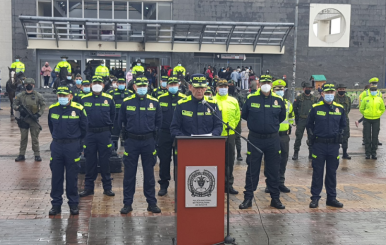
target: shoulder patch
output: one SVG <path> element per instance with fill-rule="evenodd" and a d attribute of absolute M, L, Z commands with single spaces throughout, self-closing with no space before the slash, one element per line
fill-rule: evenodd
<path fill-rule="evenodd" d="M 91 97 L 92 95 L 91 91 L 90 93 L 86 94 L 81 97 L 81 99 L 88 97 Z"/>
<path fill-rule="evenodd" d="M 134 93 L 133 95 L 132 95 L 128 97 L 124 98 L 123 102 L 124 100 L 124 102 L 132 99 L 136 97 Z"/>
<path fill-rule="evenodd" d="M 191 99 L 192 95 L 188 95 L 190 96 L 187 96 L 181 99 L 176 103 L 180 104 L 185 103 L 191 100 L 192 98 Z"/>
<path fill-rule="evenodd" d="M 84 107 L 80 104 L 75 102 L 71 102 L 70 106 L 76 108 L 80 110 L 83 110 Z"/>
<path fill-rule="evenodd" d="M 343 108 L 344 108 L 343 105 L 339 104 L 340 103 L 333 102 L 333 105 Z"/>
<path fill-rule="evenodd" d="M 178 94 L 179 97 L 185 98 L 186 96 L 186 95 L 180 92 Z"/>
<path fill-rule="evenodd" d="M 53 104 L 48 108 L 50 109 L 54 107 L 56 107 L 60 105 L 59 102 L 57 102 Z"/>
<path fill-rule="evenodd" d="M 320 106 L 324 104 L 324 101 L 321 101 L 312 105 L 314 107 Z"/>
<path fill-rule="evenodd" d="M 102 92 L 102 96 L 105 97 L 112 99 L 114 98 L 109 94 Z"/>
<path fill-rule="evenodd" d="M 158 101 L 161 97 L 165 97 L 169 95 L 169 92 L 167 92 L 163 94 L 159 96 L 158 97 Z"/>

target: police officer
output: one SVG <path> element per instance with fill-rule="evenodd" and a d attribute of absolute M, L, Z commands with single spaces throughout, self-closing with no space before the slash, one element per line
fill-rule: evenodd
<path fill-rule="evenodd" d="M 378 147 L 378 139 L 380 128 L 380 118 L 385 110 L 385 106 L 382 97 L 377 96 L 380 92 L 377 89 L 377 84 L 371 84 L 370 89 L 370 95 L 362 97 L 362 101 L 360 107 L 360 113 L 364 116 L 363 125 L 364 127 L 363 132 L 365 144 L 365 149 L 366 159 L 370 159 L 370 154 L 372 159 L 377 159 L 376 151 Z"/>
<path fill-rule="evenodd" d="M 191 84 L 189 84 L 189 89 L 192 93 L 192 94 L 178 101 L 170 128 L 171 134 L 173 138 L 177 136 L 187 136 L 205 134 L 211 134 L 214 136 L 220 136 L 223 129 L 222 122 L 213 114 L 216 113 L 221 119 L 221 112 L 219 111 L 215 100 L 211 98 L 204 96 L 204 92 L 208 86 L 206 77 L 202 74 L 193 74 L 191 78 Z M 215 110 L 213 113 L 202 101 L 205 99 Z"/>
<path fill-rule="evenodd" d="M 106 93 L 111 94 L 111 92 L 115 92 L 113 91 L 118 88 L 118 79 L 116 77 L 112 77 L 114 78 L 111 78 L 111 84 L 110 88 L 106 91 Z"/>
<path fill-rule="evenodd" d="M 293 107 L 295 115 L 296 125 L 296 131 L 295 133 L 296 137 L 294 145 L 294 154 L 291 160 L 298 160 L 298 154 L 301 145 L 301 141 L 303 137 L 304 131 L 306 127 L 308 114 L 314 103 L 317 103 L 317 98 L 311 94 L 312 87 L 311 83 L 307 82 L 303 82 L 303 89 L 304 93 L 303 93 L 296 98 L 294 102 Z M 309 146 L 309 159 L 313 159 L 312 158 L 311 150 Z"/>
<path fill-rule="evenodd" d="M 92 82 L 92 93 L 82 96 L 81 103 L 84 107 L 88 116 L 88 131 L 84 141 L 85 142 L 84 149 L 86 160 L 86 165 L 85 186 L 84 191 L 80 192 L 80 197 L 83 197 L 94 194 L 94 183 L 97 177 L 98 173 L 97 169 L 98 157 L 99 155 L 99 162 L 104 192 L 102 193 L 108 196 L 114 196 L 115 194 L 112 190 L 111 179 L 109 165 L 109 159 L 111 155 L 112 146 L 111 139 L 111 128 L 112 128 L 115 116 L 115 105 L 112 96 L 103 92 L 104 82 L 98 75 Z"/>
<path fill-rule="evenodd" d="M 15 73 L 18 74 L 20 72 L 24 73 L 25 71 L 25 67 L 24 63 L 23 63 L 19 60 L 22 58 L 18 55 L 16 55 L 15 60 L 16 61 L 12 63 L 10 68 L 13 69 L 15 69 Z"/>
<path fill-rule="evenodd" d="M 157 205 L 157 201 L 155 197 L 155 189 L 154 166 L 156 162 L 156 146 L 155 137 L 156 133 L 161 126 L 162 120 L 162 112 L 158 100 L 147 94 L 148 79 L 142 75 L 136 78 L 134 86 L 135 94 L 125 99 L 122 104 L 119 115 L 119 129 L 124 125 L 125 144 L 124 142 L 125 151 L 123 159 L 124 163 L 124 178 L 123 182 L 124 188 L 124 201 L 123 199 L 124 206 L 120 212 L 126 214 L 132 211 L 133 196 L 134 196 L 136 184 L 136 176 L 139 156 L 141 156 L 144 178 L 144 194 L 148 203 L 148 211 L 155 213 L 160 213 L 161 211 Z"/>
<path fill-rule="evenodd" d="M 78 188 L 77 183 L 80 166 L 79 164 L 81 151 L 82 152 L 81 139 L 85 137 L 87 129 L 87 114 L 82 105 L 72 101 L 73 96 L 67 87 L 59 87 L 57 90 L 58 102 L 51 105 L 49 110 L 48 119 L 48 124 L 53 140 L 50 147 L 51 155 L 50 167 L 52 174 L 51 189 L 52 207 L 48 215 L 55 215 L 61 212 L 61 206 L 63 202 L 63 191 L 64 174 L 66 174 L 66 192 L 71 215 L 78 215 L 79 211 L 78 207 L 79 201 Z"/>
<path fill-rule="evenodd" d="M 186 75 L 186 71 L 185 67 L 182 66 L 182 62 L 180 60 L 177 65 L 177 66 L 174 67 L 173 72 L 173 76 L 175 76 L 180 79 L 183 80 L 184 80 Z"/>
<path fill-rule="evenodd" d="M 117 88 L 113 89 L 111 89 L 109 93 L 113 98 L 115 104 L 116 112 L 114 121 L 114 125 L 112 131 L 112 140 L 115 153 L 117 152 L 118 146 L 118 142 L 120 134 L 120 132 L 118 122 L 118 118 L 120 109 L 124 99 L 132 95 L 132 91 L 127 90 L 126 87 L 126 80 L 123 78 L 118 78 Z"/>
<path fill-rule="evenodd" d="M 68 57 L 64 55 L 62 56 L 61 57 L 62 61 L 60 61 L 57 65 L 55 69 L 55 72 L 56 76 L 59 76 L 60 80 L 65 80 L 67 74 L 71 75 L 71 66 L 69 62 L 67 62 Z"/>
<path fill-rule="evenodd" d="M 327 198 L 326 205 L 340 208 L 344 206 L 336 198 L 336 171 L 339 165 L 339 144 L 341 144 L 343 140 L 343 132 L 346 126 L 346 118 L 345 111 L 342 105 L 334 102 L 335 92 L 335 85 L 331 83 L 327 83 L 322 86 L 322 94 L 323 100 L 313 105 L 307 120 L 307 130 L 310 136 L 308 141 L 308 145 L 312 146 L 312 164 L 313 170 L 311 190 L 311 202 L 309 206 L 311 208 L 317 208 L 323 186 L 323 178 L 325 165 L 326 165 L 325 186 L 327 194 Z"/>
<path fill-rule="evenodd" d="M 167 88 L 169 80 L 169 77 L 167 76 L 162 76 L 161 78 L 161 82 L 159 87 L 158 88 L 154 88 L 151 94 L 154 98 L 157 98 L 163 94 L 168 92 L 168 88 Z M 174 78 L 176 77 L 170 77 L 171 81 L 176 81 L 178 84 L 178 80 Z"/>
<path fill-rule="evenodd" d="M 229 95 L 235 98 L 238 102 L 240 110 L 240 115 L 241 113 L 241 108 L 243 107 L 244 103 L 244 99 L 240 94 L 240 89 L 236 86 L 235 85 L 233 80 L 228 80 L 228 91 Z M 241 127 L 241 118 L 240 116 L 240 120 L 235 129 L 240 134 L 236 134 L 235 142 L 237 153 L 237 161 L 243 161 L 243 159 L 241 155 L 241 142 L 240 135 L 242 130 Z"/>
<path fill-rule="evenodd" d="M 169 182 L 171 178 L 170 173 L 170 163 L 171 161 L 173 140 L 171 136 L 170 130 L 170 126 L 173 118 L 174 111 L 178 101 L 186 96 L 178 91 L 179 86 L 177 77 L 170 77 L 167 86 L 168 92 L 165 93 L 158 97 L 162 112 L 162 122 L 161 127 L 159 131 L 158 138 L 158 146 L 157 150 L 160 161 L 160 166 L 159 175 L 160 179 L 158 182 L 160 185 L 160 189 L 158 193 L 159 196 L 163 196 L 166 195 Z"/>
<path fill-rule="evenodd" d="M 61 80 L 57 83 L 54 84 L 54 86 L 55 92 L 58 87 L 62 87 L 64 86 L 68 87 L 70 91 L 73 95 L 75 94 L 74 91 L 73 91 L 76 86 L 75 87 L 75 82 L 74 82 L 70 73 L 64 78 L 66 79 Z M 65 72 L 66 71 L 62 72 L 65 73 Z M 59 78 L 60 80 L 60 77 Z"/>
<path fill-rule="evenodd" d="M 144 68 L 141 63 L 142 63 L 140 59 L 138 59 L 137 62 L 136 66 L 133 67 L 132 72 L 133 78 L 134 80 L 137 76 L 141 76 L 144 75 L 145 71 Z"/>
<path fill-rule="evenodd" d="M 103 59 L 102 61 L 101 59 L 100 64 L 95 70 L 95 76 L 100 76 L 105 80 L 109 78 L 110 74 L 109 70 L 105 65 L 105 63 Z"/>
<path fill-rule="evenodd" d="M 280 138 L 278 133 L 281 124 L 286 118 L 286 112 L 285 105 L 282 98 L 271 91 L 272 83 L 272 77 L 269 75 L 262 75 L 260 79 L 261 88 L 254 93 L 249 95 L 242 109 L 242 118 L 247 121 L 247 125 L 249 129 L 248 139 L 256 146 L 262 150 L 264 154 L 264 159 L 265 163 L 270 163 L 265 165 L 265 174 L 267 178 L 266 182 L 272 199 L 270 205 L 278 209 L 284 209 L 285 207 L 280 200 L 279 180 L 280 162 Z M 238 208 L 245 209 L 252 206 L 253 193 L 256 189 L 258 184 L 262 157 L 263 155 L 250 145 L 248 144 L 248 149 L 247 162 L 248 166 L 246 176 L 246 182 L 244 194 L 244 201 Z"/>
<path fill-rule="evenodd" d="M 78 95 L 77 94 L 81 92 L 82 90 L 82 78 L 80 74 L 78 74 L 80 73 L 76 74 L 75 79 L 75 85 L 72 89 L 72 92 L 74 97 Z"/>
<path fill-rule="evenodd" d="M 240 121 L 240 110 L 238 101 L 233 97 L 228 95 L 228 81 L 222 78 L 217 84 L 217 92 L 215 98 L 218 106 L 221 111 L 223 120 L 224 122 L 229 123 L 229 126 L 235 129 Z M 227 180 L 228 173 L 225 176 L 226 180 L 226 184 L 228 184 L 228 189 L 226 186 L 225 191 L 229 190 L 229 194 L 238 194 L 238 191 L 233 188 L 234 179 L 233 172 L 234 163 L 235 157 L 235 140 L 236 136 L 234 130 L 229 130 L 229 136 L 228 133 L 227 127 L 225 124 L 222 131 L 221 136 L 227 136 L 226 146 L 225 147 L 225 167 L 227 172 L 229 168 L 229 179 Z"/>
<path fill-rule="evenodd" d="M 293 107 L 290 101 L 284 98 L 284 102 L 286 110 L 286 119 L 280 125 L 279 131 L 280 141 L 280 147 L 281 151 L 280 158 L 281 156 L 280 169 L 280 182 L 279 187 L 280 191 L 286 193 L 290 192 L 289 188 L 285 186 L 285 173 L 288 160 L 289 152 L 289 145 L 290 139 L 289 135 L 291 134 L 291 124 L 294 124 L 295 114 L 294 116 Z M 283 98 L 284 96 L 284 91 L 286 86 L 286 82 L 280 79 L 273 82 L 273 91 L 278 95 Z"/>
<path fill-rule="evenodd" d="M 369 88 L 362 92 L 360 96 L 358 97 L 360 98 L 359 103 L 359 108 L 361 104 L 361 103 L 364 99 L 366 97 L 370 95 L 371 93 L 370 89 L 372 86 L 374 90 L 374 87 L 377 88 L 379 82 L 379 78 L 375 77 L 374 77 L 369 80 L 369 82 L 370 88 Z M 376 92 L 376 96 L 381 98 L 383 97 L 381 91 L 377 89 L 376 88 L 377 94 Z"/>
<path fill-rule="evenodd" d="M 348 147 L 348 139 L 350 136 L 350 130 L 349 119 L 348 115 L 351 109 L 351 99 L 346 94 L 346 86 L 343 84 L 338 84 L 337 89 L 337 93 L 338 93 L 334 98 L 334 102 L 341 104 L 344 108 L 346 116 L 346 128 L 344 129 L 343 140 L 342 146 L 343 154 L 342 158 L 350 160 L 352 158 L 348 155 L 347 151 Z"/>
<path fill-rule="evenodd" d="M 30 78 L 26 78 L 24 81 L 25 90 L 17 95 L 14 102 L 13 107 L 14 111 L 19 111 L 20 104 L 28 109 L 33 115 L 36 121 L 43 115 L 45 108 L 45 100 L 42 95 L 34 90 L 35 83 L 34 79 Z M 28 131 L 30 130 L 31 137 L 32 141 L 32 150 L 34 151 L 35 161 L 42 161 L 41 156 L 40 158 L 39 140 L 40 126 L 31 118 L 21 119 L 27 116 L 20 113 L 21 118 L 18 121 L 19 129 L 20 127 L 21 137 L 19 155 L 14 162 L 25 161 L 25 154 L 27 146 L 28 140 Z"/>
<path fill-rule="evenodd" d="M 74 102 L 81 103 L 81 98 L 85 95 L 90 93 L 90 82 L 87 80 L 83 80 L 82 83 L 81 90 L 77 93 L 73 95 L 73 99 L 72 99 Z"/>
<path fill-rule="evenodd" d="M 205 94 L 204 92 L 204 96 L 208 96 L 206 97 L 211 98 L 213 97 L 213 93 L 211 88 L 208 86 L 206 89 Z"/>

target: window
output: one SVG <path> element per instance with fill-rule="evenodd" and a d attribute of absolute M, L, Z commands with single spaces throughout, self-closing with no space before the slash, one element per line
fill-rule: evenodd
<path fill-rule="evenodd" d="M 65 0 L 54 0 L 54 17 L 67 17 L 67 1 Z"/>
<path fill-rule="evenodd" d="M 140 2 L 129 2 L 129 19 L 142 19 L 142 3 Z"/>
<path fill-rule="evenodd" d="M 112 1 L 99 1 L 99 19 L 112 19 Z"/>
<path fill-rule="evenodd" d="M 162 2 L 158 3 L 158 20 L 169 20 L 173 19 L 171 17 L 172 13 L 171 8 L 171 3 L 160 3 Z"/>
<path fill-rule="evenodd" d="M 144 14 L 143 19 L 146 20 L 156 20 L 157 18 L 157 4 L 155 3 L 144 3 L 144 10 L 143 8 Z"/>
<path fill-rule="evenodd" d="M 125 1 L 114 1 L 114 19 L 127 19 L 127 2 Z"/>
<path fill-rule="evenodd" d="M 82 1 L 80 0 L 74 0 L 76 1 L 70 0 L 69 3 L 69 17 L 76 18 L 82 18 Z"/>
<path fill-rule="evenodd" d="M 330 32 L 331 36 L 333 34 L 339 34 L 341 31 L 341 18 L 334 18 L 336 19 L 332 19 L 330 23 Z"/>
<path fill-rule="evenodd" d="M 37 16 L 53 17 L 52 16 L 52 9 L 51 0 L 39 0 L 38 5 Z"/>
<path fill-rule="evenodd" d="M 97 0 L 84 0 L 84 18 L 97 18 Z"/>

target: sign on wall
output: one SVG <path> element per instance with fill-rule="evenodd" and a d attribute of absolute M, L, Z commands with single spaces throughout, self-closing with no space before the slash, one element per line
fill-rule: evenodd
<path fill-rule="evenodd" d="M 217 207 L 217 166 L 186 166 L 185 201 L 185 207 Z"/>

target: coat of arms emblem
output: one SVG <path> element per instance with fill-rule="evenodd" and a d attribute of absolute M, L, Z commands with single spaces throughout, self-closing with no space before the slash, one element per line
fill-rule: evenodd
<path fill-rule="evenodd" d="M 209 171 L 207 170 L 203 170 L 202 172 L 198 170 L 196 170 L 190 174 L 188 178 L 188 188 L 191 193 L 192 198 L 193 197 L 210 197 L 215 187 L 215 178 L 213 174 Z"/>

